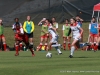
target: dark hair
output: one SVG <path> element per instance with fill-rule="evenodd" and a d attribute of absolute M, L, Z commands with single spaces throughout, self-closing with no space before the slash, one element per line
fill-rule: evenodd
<path fill-rule="evenodd" d="M 73 18 L 70 19 L 73 19 L 76 23 L 76 20 L 73 16 Z"/>
<path fill-rule="evenodd" d="M 69 19 L 66 19 L 65 19 L 65 22 L 67 20 L 69 23 Z"/>
<path fill-rule="evenodd" d="M 51 23 L 51 20 L 50 19 L 46 19 L 47 21 Z"/>
<path fill-rule="evenodd" d="M 15 19 L 19 20 L 19 18 L 15 18 L 14 20 L 17 20 Z"/>
<path fill-rule="evenodd" d="M 92 19 L 96 19 L 94 15 L 92 18 Z"/>

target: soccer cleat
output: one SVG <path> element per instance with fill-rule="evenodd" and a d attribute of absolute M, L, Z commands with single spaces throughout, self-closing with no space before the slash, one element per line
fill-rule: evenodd
<path fill-rule="evenodd" d="M 72 54 L 71 56 L 70 54 L 69 58 L 73 58 Z"/>
<path fill-rule="evenodd" d="M 18 56 L 19 54 L 20 53 L 16 53 L 15 56 Z"/>
<path fill-rule="evenodd" d="M 32 54 L 33 58 L 35 55 L 36 54 Z"/>
<path fill-rule="evenodd" d="M 57 54 L 60 55 L 62 55 L 62 53 Z"/>

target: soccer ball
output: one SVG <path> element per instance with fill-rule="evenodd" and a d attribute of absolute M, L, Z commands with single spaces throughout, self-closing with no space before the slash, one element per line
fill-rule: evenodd
<path fill-rule="evenodd" d="M 47 58 L 51 58 L 52 57 L 52 53 L 48 52 L 46 55 Z"/>

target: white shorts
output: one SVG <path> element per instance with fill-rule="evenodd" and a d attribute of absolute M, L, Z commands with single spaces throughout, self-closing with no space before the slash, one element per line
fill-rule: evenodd
<path fill-rule="evenodd" d="M 55 36 L 54 38 L 53 36 L 50 42 L 51 43 L 57 43 L 58 37 L 59 36 Z"/>
<path fill-rule="evenodd" d="M 73 39 L 76 40 L 80 40 L 82 38 L 80 37 L 79 39 L 80 34 L 76 34 L 78 35 L 73 35 Z"/>

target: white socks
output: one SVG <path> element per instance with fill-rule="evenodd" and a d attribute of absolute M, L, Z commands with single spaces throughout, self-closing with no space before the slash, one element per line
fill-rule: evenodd
<path fill-rule="evenodd" d="M 59 48 L 58 50 L 57 48 L 57 50 L 59 54 L 62 53 Z"/>
<path fill-rule="evenodd" d="M 52 47 L 58 47 L 62 45 L 60 44 L 56 44 L 52 45 Z"/>
<path fill-rule="evenodd" d="M 73 56 L 75 48 L 73 45 L 71 48 L 71 55 Z"/>

